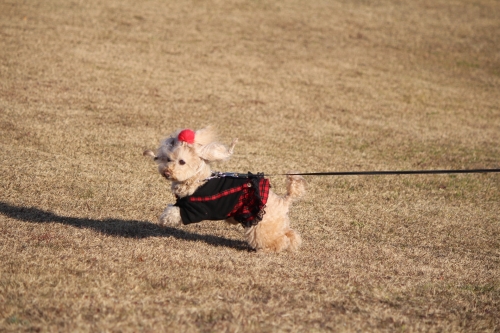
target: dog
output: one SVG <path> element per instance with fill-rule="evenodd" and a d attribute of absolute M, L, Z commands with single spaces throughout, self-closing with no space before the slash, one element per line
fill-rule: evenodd
<path fill-rule="evenodd" d="M 299 233 L 290 228 L 288 213 L 291 203 L 303 196 L 306 190 L 306 183 L 303 177 L 296 175 L 288 175 L 286 184 L 287 192 L 284 196 L 277 195 L 270 188 L 269 180 L 261 174 L 226 174 L 211 171 L 210 162 L 227 160 L 232 155 L 237 139 L 233 141 L 229 148 L 217 141 L 215 131 L 210 127 L 195 131 L 188 129 L 179 130 L 162 140 L 156 154 L 150 150 L 143 151 L 144 156 L 151 156 L 157 164 L 160 175 L 172 182 L 171 189 L 177 200 L 175 204 L 169 204 L 159 218 L 159 225 L 173 227 L 209 220 L 224 220 L 231 224 L 240 224 L 244 227 L 246 240 L 249 246 L 256 251 L 269 252 L 296 251 L 302 243 Z"/>

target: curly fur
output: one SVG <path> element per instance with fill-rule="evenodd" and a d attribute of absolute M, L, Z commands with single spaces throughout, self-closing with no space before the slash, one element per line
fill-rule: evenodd
<path fill-rule="evenodd" d="M 195 131 L 195 142 L 191 144 L 176 139 L 181 130 L 172 133 L 169 137 L 162 140 L 156 154 L 149 150 L 145 151 L 144 155 L 152 156 L 158 165 L 158 170 L 161 175 L 172 182 L 171 189 L 174 194 L 181 198 L 193 194 L 197 188 L 204 184 L 204 180 L 211 175 L 210 163 L 228 159 L 232 154 L 234 146 L 237 140 L 235 140 L 229 148 L 218 142 L 215 131 L 210 127 Z M 286 250 L 296 251 L 302 243 L 300 235 L 290 227 L 288 213 L 291 203 L 305 194 L 306 182 L 302 177 L 289 175 L 287 179 L 287 193 L 282 197 L 270 190 L 263 218 L 257 225 L 246 228 L 245 235 L 249 246 L 258 251 L 280 252 Z M 159 218 L 159 224 L 163 226 L 178 226 L 182 225 L 179 208 L 169 204 Z M 232 224 L 238 223 L 230 218 L 225 221 Z"/>

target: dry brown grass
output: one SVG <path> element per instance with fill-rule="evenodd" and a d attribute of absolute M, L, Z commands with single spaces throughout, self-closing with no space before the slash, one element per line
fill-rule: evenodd
<path fill-rule="evenodd" d="M 227 144 L 234 137 L 241 139 L 233 159 L 217 168 L 228 171 L 283 172 L 292 169 L 307 171 L 392 169 L 500 167 L 500 2 L 492 0 L 464 1 L 294 1 L 277 2 L 253 1 L 28 1 L 6 0 L 0 1 L 0 331 L 91 331 L 309 332 L 313 331 L 500 332 L 500 175 L 309 178 L 309 194 L 290 212 L 294 227 L 303 234 L 304 246 L 298 254 L 262 255 L 247 250 L 240 227 L 211 221 L 179 229 L 161 229 L 154 224 L 165 205 L 173 200 L 153 164 L 141 156 L 142 149 L 155 147 L 161 136 L 178 128 L 215 124 Z M 284 178 L 271 179 L 278 192 L 283 191 Z"/>

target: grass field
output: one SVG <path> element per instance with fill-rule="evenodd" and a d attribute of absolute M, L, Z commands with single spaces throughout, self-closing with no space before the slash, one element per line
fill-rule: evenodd
<path fill-rule="evenodd" d="M 366 1 L 362 0 L 262 1 L 59 0 L 33 1 L 1 0 L 0 13 L 0 332 L 184 332 L 500 332 L 500 174 L 418 176 L 308 177 L 308 195 L 291 209 L 292 226 L 302 234 L 304 245 L 298 253 L 263 254 L 250 251 L 244 241 L 242 228 L 214 221 L 174 229 L 157 227 L 156 221 L 165 206 L 175 200 L 152 162 L 141 155 L 145 148 L 155 148 L 163 136 L 179 128 L 215 125 L 224 144 L 240 138 L 232 159 L 213 167 L 221 171 L 281 173 L 293 169 L 305 172 L 328 171 L 478 168 L 500 168 L 500 2 L 495 0 Z M 284 176 L 270 178 L 276 192 L 284 193 Z"/>

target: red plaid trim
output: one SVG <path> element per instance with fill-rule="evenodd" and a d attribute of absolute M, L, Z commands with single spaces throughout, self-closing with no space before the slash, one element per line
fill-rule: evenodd
<path fill-rule="evenodd" d="M 259 186 L 259 197 L 255 193 L 255 187 L 244 187 L 242 190 L 243 192 L 235 206 L 233 210 L 229 213 L 228 217 L 233 216 L 246 216 L 247 222 L 252 222 L 257 217 L 261 219 L 264 212 L 263 209 L 267 201 L 270 187 L 268 179 L 260 179 L 258 184 Z"/>
<path fill-rule="evenodd" d="M 191 197 L 190 196 L 189 201 L 194 202 L 198 202 L 211 201 L 219 199 L 222 197 L 236 193 L 241 191 L 246 188 L 249 188 L 247 184 L 245 184 L 240 186 L 226 190 L 216 194 L 210 196 L 200 197 Z"/>
<path fill-rule="evenodd" d="M 264 205 L 267 203 L 270 187 L 270 183 L 268 179 L 261 179 L 259 183 L 259 189 L 261 200 Z"/>

